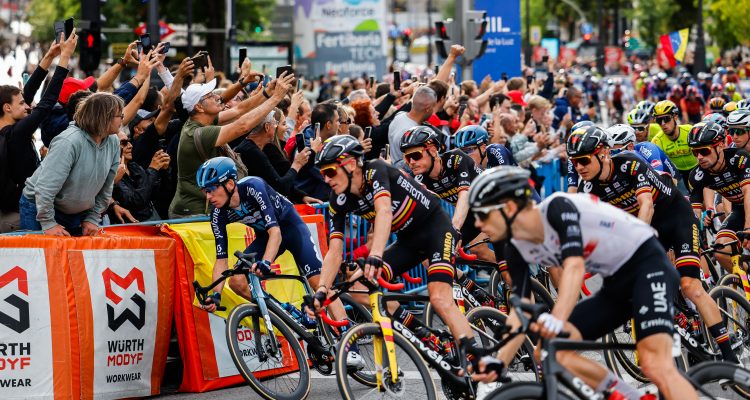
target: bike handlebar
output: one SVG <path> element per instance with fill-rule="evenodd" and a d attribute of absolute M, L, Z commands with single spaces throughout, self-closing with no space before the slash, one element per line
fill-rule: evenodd
<path fill-rule="evenodd" d="M 419 284 L 422 282 L 422 278 L 418 277 L 412 277 L 407 273 L 403 273 L 401 276 L 403 280 L 411 284 Z"/>
<path fill-rule="evenodd" d="M 392 283 L 385 281 L 382 277 L 378 277 L 377 280 L 378 285 L 390 291 L 399 291 L 403 289 L 405 284 L 401 283 Z"/>
<path fill-rule="evenodd" d="M 465 252 L 463 247 L 459 247 L 458 249 L 458 253 L 461 258 L 468 261 L 474 261 L 478 258 L 476 254 L 470 254 Z"/>

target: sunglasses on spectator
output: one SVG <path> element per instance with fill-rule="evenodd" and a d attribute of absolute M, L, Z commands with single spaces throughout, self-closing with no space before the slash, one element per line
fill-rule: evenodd
<path fill-rule="evenodd" d="M 671 122 L 673 118 L 672 116 L 663 116 L 661 117 L 657 117 L 655 118 L 655 122 L 660 125 L 662 125 Z"/>
<path fill-rule="evenodd" d="M 699 156 L 706 157 L 712 154 L 713 150 L 713 146 L 705 146 L 707 147 L 703 147 L 695 148 L 691 149 L 692 154 L 696 157 Z"/>
<path fill-rule="evenodd" d="M 120 141 L 120 146 L 124 146 L 123 147 L 127 146 L 127 145 L 132 143 L 130 139 L 123 139 L 121 140 Z"/>
<path fill-rule="evenodd" d="M 748 132 L 747 128 L 728 128 L 728 134 L 732 136 L 740 136 L 745 134 Z"/>
<path fill-rule="evenodd" d="M 485 221 L 489 216 L 490 213 L 495 210 L 500 210 L 506 207 L 507 203 L 501 203 L 501 204 L 489 206 L 473 208 L 472 210 L 476 219 L 481 221 Z"/>
<path fill-rule="evenodd" d="M 213 185 L 202 188 L 201 190 L 203 193 L 208 194 L 213 192 L 218 189 L 219 186 L 217 185 Z"/>

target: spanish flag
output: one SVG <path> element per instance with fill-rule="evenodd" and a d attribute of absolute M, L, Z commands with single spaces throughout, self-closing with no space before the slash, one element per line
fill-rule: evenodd
<path fill-rule="evenodd" d="M 672 67 L 676 66 L 677 62 L 683 63 L 687 47 L 689 34 L 689 28 L 685 28 L 678 31 L 672 32 L 668 34 L 660 36 L 660 42 L 665 54 L 667 56 Z"/>

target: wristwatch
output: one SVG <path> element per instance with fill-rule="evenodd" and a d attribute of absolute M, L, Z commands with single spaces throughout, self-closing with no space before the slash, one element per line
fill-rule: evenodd
<path fill-rule="evenodd" d="M 126 61 L 121 56 L 116 62 L 116 64 L 118 64 L 122 67 L 124 68 L 126 65 Z"/>

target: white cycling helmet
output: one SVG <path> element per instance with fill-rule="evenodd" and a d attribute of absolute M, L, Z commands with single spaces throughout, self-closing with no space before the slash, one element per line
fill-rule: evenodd
<path fill-rule="evenodd" d="M 608 139 L 608 144 L 610 148 L 614 148 L 615 145 L 626 145 L 630 143 L 635 143 L 636 139 L 635 130 L 631 126 L 624 124 L 616 124 L 604 130 Z"/>
<path fill-rule="evenodd" d="M 726 127 L 729 128 L 739 128 L 750 129 L 750 110 L 743 109 L 739 109 L 730 113 L 727 118 Z"/>

